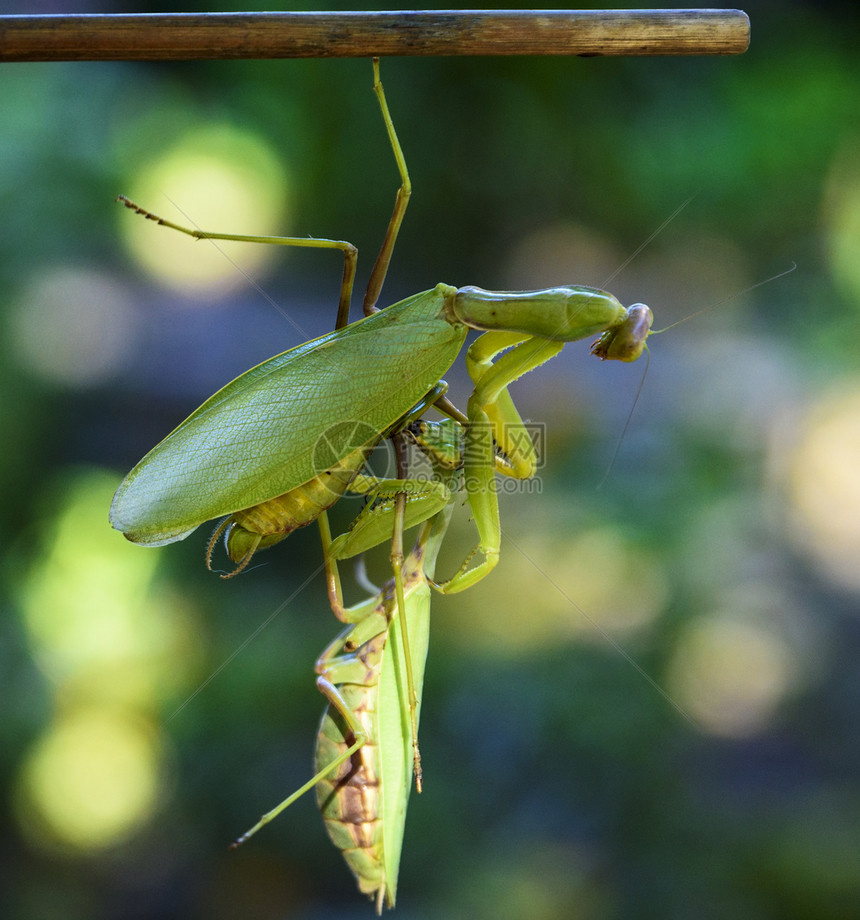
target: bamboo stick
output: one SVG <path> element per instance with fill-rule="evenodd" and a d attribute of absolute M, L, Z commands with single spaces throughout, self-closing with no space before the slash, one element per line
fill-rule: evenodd
<path fill-rule="evenodd" d="M 0 61 L 169 60 L 384 56 L 393 55 L 649 55 L 735 54 L 744 52 L 749 44 L 749 19 L 743 11 L 716 9 L 674 9 L 670 10 L 514 11 L 464 11 L 183 13 L 149 14 L 0 16 Z"/>

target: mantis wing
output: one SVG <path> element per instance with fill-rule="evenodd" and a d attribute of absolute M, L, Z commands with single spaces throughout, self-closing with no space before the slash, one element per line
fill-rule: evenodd
<path fill-rule="evenodd" d="M 375 443 L 413 405 L 429 391 L 452 364 L 464 340 L 467 328 L 447 323 L 441 312 L 450 287 L 442 285 L 411 297 L 369 317 L 276 356 L 247 371 L 212 396 L 134 466 L 117 491 L 110 512 L 111 525 L 133 542 L 156 546 L 182 539 L 204 522 L 268 500 L 308 482 L 354 448 Z"/>

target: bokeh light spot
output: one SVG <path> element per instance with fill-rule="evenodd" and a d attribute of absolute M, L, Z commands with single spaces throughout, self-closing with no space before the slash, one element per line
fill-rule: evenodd
<path fill-rule="evenodd" d="M 860 476 L 857 469 L 860 456 L 860 379 L 843 384 L 820 400 L 812 409 L 802 430 L 800 441 L 789 461 L 789 494 L 795 513 L 795 532 L 802 545 L 823 571 L 847 587 L 860 592 Z"/>
<path fill-rule="evenodd" d="M 82 388 L 100 383 L 122 369 L 134 339 L 136 324 L 134 312 L 129 308 L 122 286 L 104 275 L 80 269 L 56 269 L 41 276 L 25 289 L 13 308 L 11 318 L 11 340 L 19 361 L 33 373 L 45 379 L 65 386 Z"/>
<path fill-rule="evenodd" d="M 59 843 L 78 849 L 100 848 L 117 842 L 149 817 L 158 799 L 160 750 L 156 735 L 143 721 L 130 719 L 127 712 L 88 707 L 58 720 L 38 741 L 23 764 L 19 805 L 26 827 L 32 817 L 36 827 Z"/>
<path fill-rule="evenodd" d="M 606 634 L 628 635 L 646 627 L 659 615 L 668 591 L 663 571 L 653 558 L 612 526 L 591 528 L 578 535 L 560 537 L 555 526 L 541 527 L 539 523 L 529 522 L 516 535 L 507 529 L 502 550 L 504 560 L 478 590 L 457 595 L 457 609 L 448 622 L 447 606 L 438 618 L 446 617 L 443 632 L 469 645 L 478 642 L 485 651 L 504 656 L 530 655 L 536 650 L 553 647 L 560 642 L 582 641 L 607 642 Z"/>
<path fill-rule="evenodd" d="M 175 146 L 133 178 L 131 196 L 137 204 L 183 226 L 212 232 L 266 236 L 287 233 L 288 185 L 284 167 L 262 139 L 231 126 L 212 126 L 189 131 Z M 120 215 L 120 230 L 134 258 L 154 279 L 188 296 L 206 300 L 225 298 L 236 288 L 249 284 L 246 275 L 268 264 L 283 249 L 277 246 L 219 241 L 195 241 L 167 228 L 155 228 L 151 222 L 126 212 Z"/>
<path fill-rule="evenodd" d="M 860 160 L 860 141 L 853 137 L 844 147 L 833 163 L 828 183 L 825 220 L 828 227 L 828 256 L 835 281 L 855 306 L 860 303 L 860 170 L 857 165 Z"/>
<path fill-rule="evenodd" d="M 158 588 L 154 577 L 159 553 L 132 547 L 108 526 L 107 510 L 119 477 L 103 471 L 88 470 L 65 476 L 35 508 L 45 534 L 38 555 L 15 587 L 32 653 L 53 692 L 54 717 L 31 746 L 19 769 L 16 805 L 21 825 L 39 846 L 91 850 L 113 845 L 146 823 L 162 793 L 164 752 L 161 734 L 155 726 L 163 705 L 192 682 L 199 653 L 199 633 L 190 603 Z"/>
<path fill-rule="evenodd" d="M 506 264 L 507 272 L 503 284 L 511 290 L 528 290 L 546 287 L 548 283 L 570 283 L 570 279 L 577 279 L 577 283 L 599 286 L 617 270 L 623 259 L 622 253 L 608 240 L 592 229 L 569 221 L 560 221 L 537 229 L 519 240 Z"/>
<path fill-rule="evenodd" d="M 742 737 L 754 734 L 765 726 L 792 683 L 791 675 L 795 668 L 794 655 L 782 639 L 752 623 L 742 622 L 730 614 L 716 613 L 690 623 L 676 646 L 667 679 L 667 691 L 675 703 L 704 729 L 720 736 Z"/>
<path fill-rule="evenodd" d="M 107 473 L 94 471 L 78 475 L 68 485 L 66 494 L 52 510 L 56 517 L 41 555 L 20 587 L 21 604 L 35 659 L 68 700 L 124 703 L 148 707 L 175 693 L 178 681 L 186 681 L 197 657 L 194 640 L 195 620 L 189 605 L 176 596 L 157 596 L 152 589 L 158 552 L 130 547 L 107 523 L 107 510 L 118 478 Z M 175 668 L 177 657 L 185 662 L 185 670 Z"/>

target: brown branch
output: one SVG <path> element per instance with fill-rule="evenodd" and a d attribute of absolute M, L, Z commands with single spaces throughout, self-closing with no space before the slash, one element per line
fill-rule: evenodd
<path fill-rule="evenodd" d="M 165 60 L 386 56 L 391 55 L 625 55 L 742 54 L 749 45 L 749 19 L 742 10 L 682 9 L 678 10 L 516 11 L 466 11 L 326 12 L 0 16 L 0 61 Z"/>

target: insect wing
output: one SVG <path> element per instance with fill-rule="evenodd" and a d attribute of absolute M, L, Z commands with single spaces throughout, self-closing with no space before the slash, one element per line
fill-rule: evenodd
<path fill-rule="evenodd" d="M 399 619 L 392 624 L 387 650 L 390 660 L 381 675 L 379 691 L 379 766 L 381 777 L 383 856 L 384 877 L 387 889 L 386 900 L 389 907 L 394 907 L 408 801 L 413 783 L 413 753 L 411 723 L 408 702 L 407 675 Z M 429 640 L 430 604 L 430 587 L 423 581 L 407 598 L 408 631 L 414 684 L 418 694 L 416 720 L 420 719 L 420 709 L 425 666 Z"/>
<path fill-rule="evenodd" d="M 436 289 L 415 295 L 372 316 L 276 356 L 245 372 L 211 397 L 152 450 L 130 472 L 115 494 L 110 513 L 111 524 L 133 542 L 156 546 L 182 539 L 204 522 L 271 499 L 311 480 L 351 449 L 376 442 L 395 421 L 428 392 L 450 366 L 462 344 L 466 330 L 440 318 L 444 295 Z"/>

